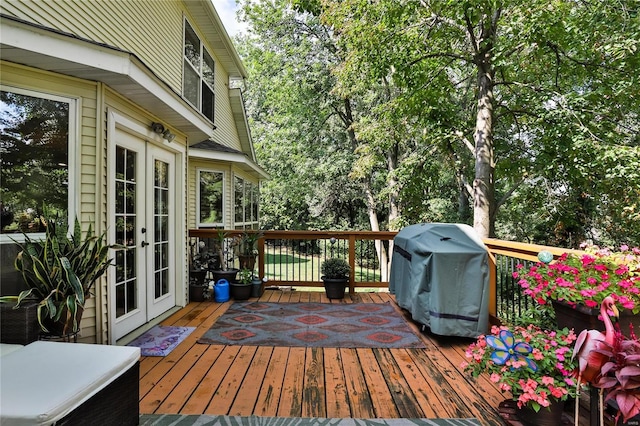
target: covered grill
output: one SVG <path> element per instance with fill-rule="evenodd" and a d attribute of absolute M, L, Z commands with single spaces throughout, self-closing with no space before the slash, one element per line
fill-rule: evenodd
<path fill-rule="evenodd" d="M 473 337 L 486 333 L 488 329 L 489 270 L 487 249 L 472 227 L 462 224 L 427 223 L 411 225 L 401 230 L 395 237 L 389 283 L 390 292 L 395 295 L 397 304 L 411 313 L 413 320 L 430 328 L 432 332 L 439 335 Z"/>

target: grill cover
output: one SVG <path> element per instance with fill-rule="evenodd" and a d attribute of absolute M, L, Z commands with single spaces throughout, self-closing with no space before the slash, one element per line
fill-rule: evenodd
<path fill-rule="evenodd" d="M 389 283 L 390 292 L 395 295 L 398 305 L 410 312 L 414 321 L 430 327 L 432 332 L 439 335 L 473 337 L 486 333 L 488 329 L 489 270 L 487 249 L 472 227 L 462 224 L 427 223 L 411 225 L 401 230 L 395 237 Z"/>

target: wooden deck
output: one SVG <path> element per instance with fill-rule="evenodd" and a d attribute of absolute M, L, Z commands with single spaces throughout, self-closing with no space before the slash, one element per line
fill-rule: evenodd
<path fill-rule="evenodd" d="M 458 338 L 438 338 L 422 333 L 426 349 L 356 349 L 277 347 L 223 346 L 197 344 L 197 340 L 231 305 L 232 301 L 225 303 L 191 303 L 165 321 L 162 325 L 197 326 L 196 330 L 166 357 L 145 357 L 141 360 L 140 397 L 140 414 L 201 414 L 347 418 L 476 418 L 486 425 L 505 425 L 494 408 L 506 397 L 485 377 L 475 382 L 459 368 L 464 359 L 464 352 L 471 340 Z M 272 302 L 331 302 L 323 293 L 267 290 L 260 300 Z M 358 293 L 335 303 L 373 303 L 396 302 L 389 293 Z"/>

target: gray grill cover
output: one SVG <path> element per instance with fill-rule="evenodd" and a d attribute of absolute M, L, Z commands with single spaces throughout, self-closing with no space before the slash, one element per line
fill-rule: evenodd
<path fill-rule="evenodd" d="M 439 335 L 473 337 L 486 333 L 488 329 L 489 270 L 487 249 L 472 227 L 462 224 L 430 223 L 411 225 L 401 230 L 395 237 L 389 283 L 390 292 L 395 295 L 398 305 L 410 312 L 414 321 L 430 327 L 432 332 Z"/>

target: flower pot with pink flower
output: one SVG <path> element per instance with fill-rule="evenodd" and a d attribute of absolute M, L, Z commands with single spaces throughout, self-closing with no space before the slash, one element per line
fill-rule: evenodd
<path fill-rule="evenodd" d="M 583 252 L 564 253 L 554 261 L 540 254 L 539 258 L 543 260 L 528 268 L 519 265 L 514 277 L 527 295 L 541 304 L 553 304 L 559 327 L 575 328 L 576 332 L 586 329 L 597 329 L 602 327 L 602 323 L 598 318 L 598 308 L 606 296 L 612 296 L 621 312 L 620 325 L 623 332 L 627 332 L 631 322 L 636 329 L 640 329 L 640 278 L 640 248 L 623 246 L 617 251 L 590 246 Z"/>
<path fill-rule="evenodd" d="M 542 329 L 533 324 L 526 327 L 514 326 L 493 326 L 490 334 L 479 336 L 477 340 L 469 346 L 466 352 L 467 361 L 463 365 L 464 369 L 475 377 L 486 374 L 490 380 L 498 385 L 499 389 L 512 397 L 499 406 L 500 413 L 510 410 L 511 419 L 515 418 L 524 424 L 535 425 L 545 424 L 554 425 L 560 424 L 564 402 L 571 396 L 575 396 L 576 383 L 572 376 L 576 364 L 571 358 L 572 346 L 577 337 L 572 330 L 566 329 L 555 331 Z"/>

